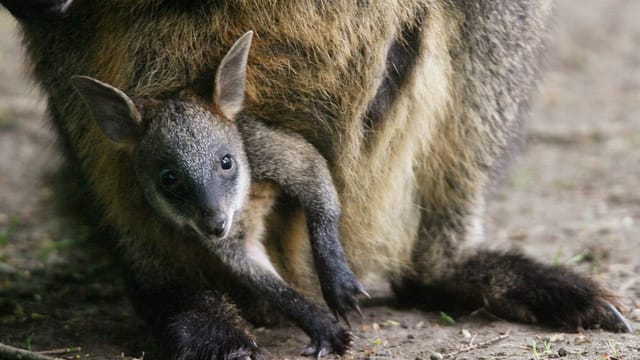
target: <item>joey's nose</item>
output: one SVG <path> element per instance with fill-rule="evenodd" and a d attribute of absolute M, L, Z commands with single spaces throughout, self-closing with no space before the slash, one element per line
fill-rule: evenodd
<path fill-rule="evenodd" d="M 221 236 L 225 233 L 227 225 L 227 218 L 225 214 L 221 212 L 212 213 L 208 211 L 202 211 L 202 222 L 204 231 L 209 235 Z"/>

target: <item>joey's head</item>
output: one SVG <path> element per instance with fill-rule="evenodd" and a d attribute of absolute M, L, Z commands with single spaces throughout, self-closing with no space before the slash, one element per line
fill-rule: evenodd
<path fill-rule="evenodd" d="M 246 73 L 246 63 L 252 35 L 251 31 L 239 39 L 224 57 L 218 68 L 212 99 L 200 100 L 193 96 L 158 99 L 128 96 L 117 88 L 88 77 L 74 76 L 71 82 L 88 105 L 100 129 L 114 144 L 129 154 L 137 179 L 143 190 L 148 203 L 161 215 L 178 227 L 191 229 L 204 238 L 222 238 L 227 235 L 239 210 L 244 206 L 249 191 L 250 172 L 242 141 L 235 122 L 236 115 L 243 107 Z"/>
<path fill-rule="evenodd" d="M 248 164 L 237 128 L 232 121 L 193 101 L 170 99 L 161 103 L 155 110 L 147 129 L 133 150 L 131 156 L 138 180 L 144 190 L 148 202 L 160 213 L 179 227 L 189 227 L 201 236 L 221 238 L 226 236 L 233 223 L 234 217 L 243 206 L 247 196 L 250 179 Z"/>

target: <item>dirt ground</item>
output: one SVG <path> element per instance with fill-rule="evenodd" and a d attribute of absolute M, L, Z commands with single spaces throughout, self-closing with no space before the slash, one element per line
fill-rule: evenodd
<path fill-rule="evenodd" d="M 564 263 L 594 277 L 618 295 L 635 327 L 640 328 L 640 108 L 640 0 L 564 0 L 558 2 L 557 22 L 548 56 L 548 66 L 528 124 L 524 153 L 515 160 L 504 180 L 493 192 L 488 211 L 488 237 L 491 246 L 513 246 L 548 263 Z M 105 256 L 84 241 L 86 228 L 71 226 L 52 210 L 55 202 L 49 176 L 59 163 L 51 130 L 44 116 L 44 102 L 25 72 L 15 24 L 5 12 L 0 12 L 0 342 L 36 351 L 80 346 L 63 357 L 95 359 L 140 358 L 151 349 L 150 340 L 126 299 L 119 275 L 110 268 Z M 438 353 L 449 359 L 640 359 L 640 334 L 615 334 L 594 330 L 576 334 L 560 333 L 545 328 L 515 324 L 492 318 L 481 311 L 454 316 L 397 309 L 384 305 L 384 290 L 381 299 L 364 308 L 365 319 L 354 322 L 357 343 L 346 359 L 438 359 Z M 294 359 L 308 339 L 299 329 L 283 327 L 275 329 L 255 328 L 259 343 L 277 359 Z M 469 350 L 468 345 L 481 345 Z"/>

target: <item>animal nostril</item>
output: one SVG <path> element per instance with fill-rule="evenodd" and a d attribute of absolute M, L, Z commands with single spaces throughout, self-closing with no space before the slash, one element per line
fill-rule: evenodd
<path fill-rule="evenodd" d="M 223 213 L 219 213 L 214 216 L 213 223 L 214 227 L 214 232 L 216 236 L 220 236 L 221 235 L 225 232 L 227 221 L 226 215 Z"/>
<path fill-rule="evenodd" d="M 226 227 L 226 221 L 222 221 L 224 222 L 216 223 L 216 224 L 213 230 L 214 231 L 214 235 L 219 236 L 220 236 L 223 234 L 224 234 Z"/>
<path fill-rule="evenodd" d="M 202 224 L 203 228 L 207 234 L 212 235 L 219 236 L 223 235 L 227 227 L 227 218 L 225 214 L 220 212 L 215 213 L 207 210 L 202 210 Z"/>

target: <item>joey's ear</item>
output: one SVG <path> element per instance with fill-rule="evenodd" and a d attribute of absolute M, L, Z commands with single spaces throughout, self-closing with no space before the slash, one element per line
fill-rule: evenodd
<path fill-rule="evenodd" d="M 76 75 L 71 77 L 71 83 L 89 107 L 97 123 L 106 136 L 116 143 L 121 143 L 137 139 L 140 134 L 141 117 L 140 113 L 131 99 L 119 89 L 90 77 Z"/>
<path fill-rule="evenodd" d="M 218 67 L 215 80 L 214 97 L 213 101 L 222 112 L 228 119 L 233 120 L 238 112 L 243 108 L 246 78 L 246 68 L 248 55 L 252 40 L 253 32 L 249 31 L 237 40 L 224 57 Z"/>

